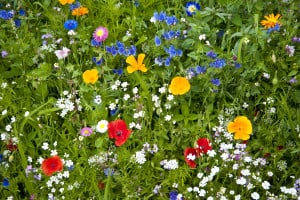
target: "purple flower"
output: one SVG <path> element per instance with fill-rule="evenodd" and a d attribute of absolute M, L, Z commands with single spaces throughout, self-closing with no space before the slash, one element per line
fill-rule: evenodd
<path fill-rule="evenodd" d="M 285 48 L 286 51 L 290 58 L 291 57 L 293 56 L 295 51 L 295 47 L 293 46 L 286 45 Z"/>
<path fill-rule="evenodd" d="M 215 53 L 211 50 L 208 52 L 207 52 L 206 56 L 207 56 L 214 59 L 217 57 L 217 54 Z"/>
<path fill-rule="evenodd" d="M 177 198 L 178 192 L 176 191 L 172 191 L 168 194 L 170 195 L 170 200 L 177 200 Z"/>
<path fill-rule="evenodd" d="M 80 134 L 85 137 L 90 136 L 91 135 L 93 131 L 92 128 L 88 127 L 85 127 L 80 130 Z"/>
<path fill-rule="evenodd" d="M 289 81 L 289 83 L 294 84 L 298 82 L 299 81 L 295 78 L 291 78 Z"/>
<path fill-rule="evenodd" d="M 1 50 L 1 55 L 4 59 L 8 54 L 8 52 L 4 50 L 2 52 Z"/>
<path fill-rule="evenodd" d="M 216 78 L 217 79 L 212 79 L 211 82 L 213 85 L 218 86 L 221 84 L 220 80 Z"/>
<path fill-rule="evenodd" d="M 226 63 L 225 59 L 216 59 L 216 60 L 212 62 L 209 64 L 211 67 L 220 68 L 224 67 L 226 64 Z"/>

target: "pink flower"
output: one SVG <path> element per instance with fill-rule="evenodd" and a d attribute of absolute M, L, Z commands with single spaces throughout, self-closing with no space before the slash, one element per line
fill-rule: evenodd
<path fill-rule="evenodd" d="M 65 58 L 70 54 L 71 50 L 65 47 L 64 46 L 62 50 L 56 50 L 55 53 L 58 59 L 64 59 Z"/>
<path fill-rule="evenodd" d="M 107 39 L 109 34 L 108 35 L 108 31 L 107 28 L 101 26 L 99 27 L 94 31 L 93 35 L 93 39 L 98 42 L 102 42 Z"/>
<path fill-rule="evenodd" d="M 80 130 L 80 134 L 85 137 L 90 136 L 91 135 L 93 131 L 92 128 L 88 127 L 85 127 Z"/>

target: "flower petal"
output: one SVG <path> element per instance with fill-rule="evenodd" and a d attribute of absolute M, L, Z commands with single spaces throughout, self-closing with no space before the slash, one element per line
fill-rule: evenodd
<path fill-rule="evenodd" d="M 136 71 L 138 69 L 132 66 L 128 66 L 127 68 L 127 72 L 130 73 L 132 73 Z"/>
<path fill-rule="evenodd" d="M 136 66 L 137 64 L 137 62 L 133 55 L 132 55 L 128 57 L 127 56 L 126 63 L 127 63 L 133 66 Z"/>
<path fill-rule="evenodd" d="M 143 63 L 144 57 L 145 59 L 145 54 L 142 53 L 138 55 L 138 65 L 142 65 Z"/>

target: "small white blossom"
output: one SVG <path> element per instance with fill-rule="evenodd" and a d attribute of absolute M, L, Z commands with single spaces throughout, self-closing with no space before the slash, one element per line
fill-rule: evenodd
<path fill-rule="evenodd" d="M 172 115 L 166 115 L 165 117 L 165 121 L 170 121 L 172 117 L 170 116 Z"/>
<path fill-rule="evenodd" d="M 201 34 L 200 36 L 199 34 L 199 40 L 202 41 L 202 40 L 206 40 L 206 35 L 205 34 Z"/>
<path fill-rule="evenodd" d="M 26 111 L 24 114 L 24 117 L 28 117 L 30 113 L 28 112 L 30 111 Z"/>
<path fill-rule="evenodd" d="M 252 192 L 254 193 L 251 193 L 251 198 L 255 200 L 256 200 L 260 199 L 260 195 L 256 192 Z"/>
<path fill-rule="evenodd" d="M 264 181 L 262 182 L 262 186 L 265 190 L 269 190 L 270 188 L 270 183 L 268 181 Z"/>

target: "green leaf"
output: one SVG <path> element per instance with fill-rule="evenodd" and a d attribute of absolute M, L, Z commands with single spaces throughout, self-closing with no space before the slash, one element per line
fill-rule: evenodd
<path fill-rule="evenodd" d="M 96 148 L 100 148 L 101 147 L 103 143 L 103 139 L 100 137 L 98 138 L 97 138 L 95 142 L 95 146 Z"/>
<path fill-rule="evenodd" d="M 238 26 L 242 26 L 242 21 L 240 17 L 240 15 L 236 14 L 238 15 L 233 15 L 231 21 L 232 23 Z"/>
<path fill-rule="evenodd" d="M 298 73 L 298 70 L 292 70 L 288 75 L 289 77 L 294 76 Z"/>

